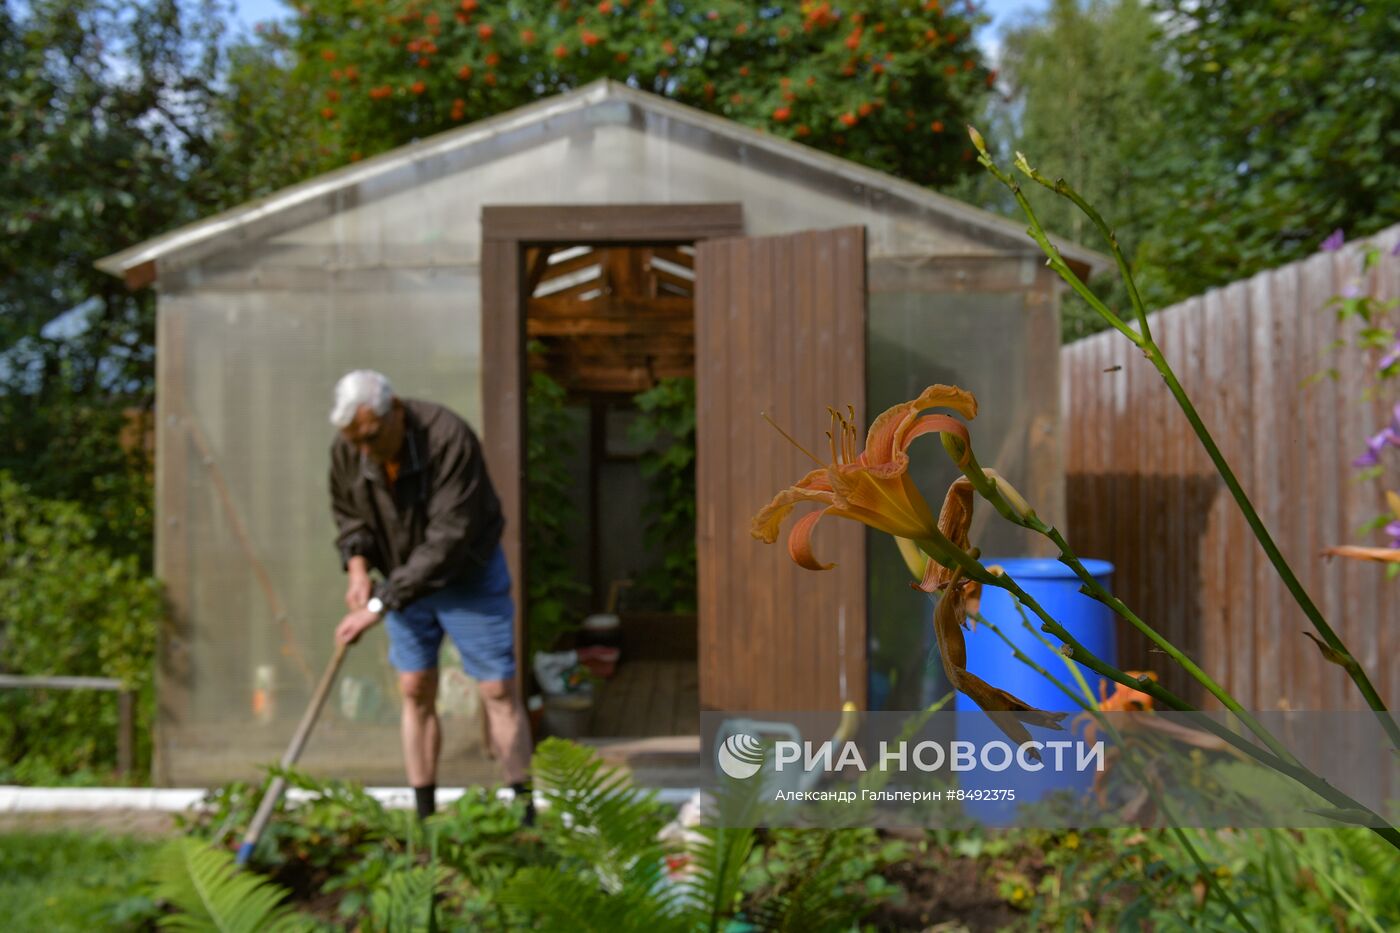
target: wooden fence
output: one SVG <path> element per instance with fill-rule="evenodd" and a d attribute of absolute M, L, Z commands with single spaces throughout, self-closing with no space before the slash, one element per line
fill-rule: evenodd
<path fill-rule="evenodd" d="M 1328 544 L 1381 542 L 1358 529 L 1384 509 L 1381 481 L 1358 483 L 1350 463 L 1388 420 L 1400 386 L 1391 382 L 1382 398 L 1362 399 L 1378 355 L 1333 348 L 1338 339 L 1356 335 L 1356 323 L 1339 324 L 1327 301 L 1351 284 L 1384 299 L 1400 297 L 1400 225 L 1369 239 L 1234 283 L 1150 315 L 1151 330 L 1287 560 L 1332 626 L 1349 646 L 1392 708 L 1400 704 L 1400 580 L 1387 582 L 1382 564 L 1320 557 Z M 1326 662 L 1304 633 L 1312 628 L 1278 578 L 1156 370 L 1120 334 L 1108 331 L 1064 347 L 1062 353 L 1062 408 L 1066 422 L 1067 536 L 1081 556 L 1102 557 L 1115 563 L 1114 591 L 1252 709 L 1362 709 L 1355 688 L 1340 668 Z M 1157 670 L 1168 685 L 1203 702 L 1203 697 L 1172 664 L 1124 625 L 1122 659 L 1125 667 Z M 1400 488 L 1399 449 L 1383 457 L 1389 488 Z M 1361 250 L 1368 244 L 1382 248 L 1381 263 L 1363 275 Z M 1336 366 L 1340 377 L 1304 385 L 1310 375 Z"/>

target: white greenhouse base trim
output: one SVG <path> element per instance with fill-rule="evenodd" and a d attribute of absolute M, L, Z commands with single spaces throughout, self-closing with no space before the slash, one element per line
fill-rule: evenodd
<path fill-rule="evenodd" d="M 207 792 L 204 788 L 44 787 L 0 785 L 0 813 L 41 813 L 71 811 L 135 810 L 146 811 L 181 812 L 197 807 Z M 411 809 L 415 806 L 413 790 L 408 787 L 367 787 L 366 792 L 386 807 L 396 809 Z M 659 802 L 678 807 L 698 792 L 693 788 L 660 788 L 655 791 Z M 451 804 L 465 793 L 464 787 L 439 787 L 437 793 L 438 805 Z M 294 788 L 287 791 L 286 796 L 290 802 L 302 802 L 316 796 L 308 791 Z M 508 799 L 511 791 L 502 788 L 497 795 Z"/>

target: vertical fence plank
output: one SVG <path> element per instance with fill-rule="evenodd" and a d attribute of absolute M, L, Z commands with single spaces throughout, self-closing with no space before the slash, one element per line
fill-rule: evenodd
<path fill-rule="evenodd" d="M 1164 551 L 1152 572 L 1159 577 L 1161 631 L 1173 645 L 1189 651 L 1191 639 L 1198 634 L 1198 620 L 1186 618 L 1195 597 L 1190 591 L 1188 565 L 1190 558 L 1190 518 L 1187 488 L 1190 473 L 1189 421 L 1162 385 L 1155 394 L 1164 413 L 1163 432 L 1157 441 L 1157 467 L 1154 483 L 1161 497 L 1163 512 L 1160 519 Z M 1191 354 L 1189 334 L 1199 315 L 1199 299 L 1164 311 L 1158 331 L 1163 353 L 1185 385 L 1191 379 Z"/>
<path fill-rule="evenodd" d="M 1391 581 L 1377 581 L 1375 598 L 1378 608 L 1376 618 L 1378 662 L 1374 665 L 1368 665 L 1367 670 L 1376 681 L 1382 696 L 1393 708 L 1400 704 L 1400 601 L 1387 586 Z M 1385 259 L 1378 268 L 1376 294 L 1393 299 L 1400 297 L 1400 227 L 1393 228 L 1375 238 Z M 1392 464 L 1388 476 L 1391 482 L 1388 488 L 1400 490 L 1400 469 Z M 1391 405 L 1400 404 L 1400 399 L 1393 394 L 1384 400 Z"/>
<path fill-rule="evenodd" d="M 1329 378 L 1315 383 L 1301 393 L 1305 434 L 1300 503 L 1305 511 L 1309 533 L 1296 559 L 1288 552 L 1289 561 L 1321 613 L 1340 633 L 1345 620 L 1347 599 L 1344 562 L 1323 560 L 1319 551 L 1328 545 L 1351 539 L 1346 527 L 1345 485 L 1349 482 L 1348 455 L 1343 440 L 1345 430 L 1337 408 L 1343 401 L 1338 380 Z M 1339 354 L 1334 342 L 1341 333 L 1335 307 L 1328 307 L 1335 288 L 1331 257 L 1325 253 L 1293 266 L 1291 270 L 1294 302 L 1300 330 L 1298 370 L 1303 379 L 1344 363 L 1346 354 Z M 1278 705 L 1294 708 L 1336 708 L 1347 703 L 1343 671 L 1326 663 L 1305 632 L 1315 632 L 1313 623 L 1299 609 L 1296 625 L 1283 627 L 1280 634 L 1290 658 L 1291 681 L 1284 683 Z"/>
<path fill-rule="evenodd" d="M 1229 527 L 1234 517 L 1233 503 L 1206 454 L 1201 452 L 1200 479 L 1205 510 L 1203 536 L 1198 552 L 1198 572 L 1201 580 L 1200 615 L 1202 657 L 1214 660 L 1207 672 L 1221 680 L 1229 679 L 1229 638 L 1234 624 L 1232 591 L 1227 574 L 1220 571 L 1232 563 Z M 1201 375 L 1202 389 L 1195 396 L 1204 420 L 1229 461 L 1237 462 L 1239 450 L 1237 425 L 1233 421 L 1228 392 L 1235 383 L 1231 376 L 1236 356 L 1227 338 L 1226 311 L 1216 290 L 1204 297 L 1201 306 L 1199 328 L 1204 343 Z"/>
<path fill-rule="evenodd" d="M 1362 452 L 1367 437 L 1380 426 L 1373 407 L 1365 402 L 1371 362 L 1365 354 L 1350 347 L 1342 351 L 1339 380 L 1341 435 L 1337 455 L 1347 463 Z M 1343 540 L 1347 542 L 1361 541 L 1360 527 L 1379 510 L 1375 484 L 1356 482 L 1354 470 L 1349 469 L 1338 491 L 1342 500 Z M 1360 562 L 1348 560 L 1341 562 L 1343 599 L 1340 614 L 1330 621 L 1339 634 L 1345 631 L 1343 620 L 1371 614 L 1363 595 L 1376 570 Z M 1355 247 L 1328 256 L 1331 274 L 1329 293 L 1338 293 L 1356 276 Z M 1353 693 L 1340 669 L 1329 665 L 1323 676 L 1322 698 L 1330 709 L 1348 701 Z M 1354 341 L 1357 328 L 1356 322 L 1346 322 L 1338 335 Z"/>
<path fill-rule="evenodd" d="M 1267 302 L 1272 309 L 1271 334 L 1274 358 L 1280 375 L 1275 403 L 1279 411 L 1271 458 L 1275 473 L 1271 488 L 1257 491 L 1271 507 L 1267 525 L 1286 561 L 1306 587 L 1306 559 L 1299 551 L 1302 512 L 1311 505 L 1301 494 L 1302 461 L 1307 455 L 1297 417 L 1303 410 L 1299 372 L 1298 357 L 1303 336 L 1302 317 L 1312 312 L 1300 306 L 1292 267 L 1285 267 L 1255 277 L 1251 284 L 1260 302 Z M 1285 639 L 1284 632 L 1299 631 L 1308 625 L 1305 615 L 1276 572 L 1272 583 L 1278 595 L 1280 611 L 1267 632 L 1260 632 L 1261 646 L 1258 682 L 1262 684 L 1266 671 L 1278 671 L 1279 684 L 1255 697 L 1258 708 L 1276 708 L 1282 685 L 1296 681 L 1300 672 L 1292 639 Z M 1279 489 L 1293 493 L 1287 497 L 1276 494 Z"/>
<path fill-rule="evenodd" d="M 1329 348 L 1338 337 L 1354 337 L 1354 326 L 1339 328 L 1325 302 L 1352 279 L 1382 300 L 1400 296 L 1400 262 L 1389 256 L 1365 276 L 1359 266 L 1365 245 L 1354 244 L 1339 254 L 1320 255 L 1158 312 L 1151 317 L 1155 335 L 1284 555 L 1314 600 L 1370 673 L 1383 697 L 1395 702 L 1400 676 L 1400 601 L 1378 565 L 1353 561 L 1321 562 L 1316 555 L 1326 545 L 1358 542 L 1360 525 L 1384 507 L 1380 491 L 1400 484 L 1392 464 L 1383 483 L 1357 484 L 1348 462 L 1362 451 L 1367 437 L 1388 420 L 1395 399 L 1382 394 L 1361 402 L 1376 360 L 1350 349 L 1331 358 Z M 1126 352 L 1118 335 L 1100 334 L 1063 348 L 1062 391 L 1070 498 L 1066 525 L 1078 550 L 1115 561 L 1117 590 L 1142 616 L 1184 647 L 1194 647 L 1203 666 L 1249 705 L 1265 708 L 1355 708 L 1360 700 L 1340 670 L 1324 662 L 1299 630 L 1310 627 L 1256 541 L 1169 394 L 1146 361 Z M 1304 379 L 1335 362 L 1341 377 L 1303 388 Z M 1387 253 L 1400 239 L 1397 226 L 1370 241 Z M 1124 664 L 1138 662 L 1130 637 L 1124 645 Z M 1147 666 L 1163 668 L 1160 655 L 1147 655 Z M 1174 673 L 1166 681 L 1179 689 L 1187 683 Z"/>
<path fill-rule="evenodd" d="M 1151 429 L 1152 406 L 1149 385 L 1162 385 L 1151 363 L 1131 348 L 1121 353 L 1122 374 L 1127 386 L 1127 401 L 1124 415 L 1134 423 L 1125 428 L 1129 449 L 1125 459 L 1119 459 L 1113 469 L 1133 500 L 1134 525 L 1138 536 L 1130 539 L 1120 531 L 1114 546 L 1114 555 L 1125 565 L 1118 584 L 1124 599 L 1141 618 L 1151 622 L 1152 606 L 1148 599 L 1148 575 L 1158 554 L 1137 544 L 1141 541 L 1154 541 L 1162 530 L 1151 494 L 1152 476 L 1141 466 L 1141 453 L 1132 449 L 1142 442 L 1141 434 Z M 1152 671 L 1165 679 L 1166 669 L 1160 653 L 1149 653 L 1147 639 L 1133 629 L 1137 670 Z M 1162 314 L 1154 314 L 1149 321 L 1153 329 L 1162 323 Z"/>

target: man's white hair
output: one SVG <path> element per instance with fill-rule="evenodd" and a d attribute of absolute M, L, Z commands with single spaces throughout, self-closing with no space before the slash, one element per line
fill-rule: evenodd
<path fill-rule="evenodd" d="M 376 371 L 364 369 L 350 372 L 340 378 L 335 387 L 333 406 L 328 420 L 338 429 L 343 429 L 351 424 L 360 406 L 368 406 L 377 417 L 388 415 L 394 396 L 392 386 L 387 377 Z"/>

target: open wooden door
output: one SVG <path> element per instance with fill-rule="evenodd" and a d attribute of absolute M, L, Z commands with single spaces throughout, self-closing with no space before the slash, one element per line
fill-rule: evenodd
<path fill-rule="evenodd" d="M 776 492 L 804 476 L 815 465 L 761 418 L 763 411 L 824 462 L 829 462 L 827 406 L 854 407 L 858 423 L 865 425 L 866 256 L 862 226 L 771 237 L 710 239 L 696 245 L 697 488 L 700 704 L 702 710 L 837 710 L 845 700 L 867 707 L 867 584 L 865 528 L 843 519 L 829 519 L 820 523 L 813 538 L 816 557 L 837 567 L 821 573 L 799 569 L 789 557 L 784 538 L 770 546 L 750 537 L 751 518 Z M 799 507 L 794 519 L 812 508 Z"/>

